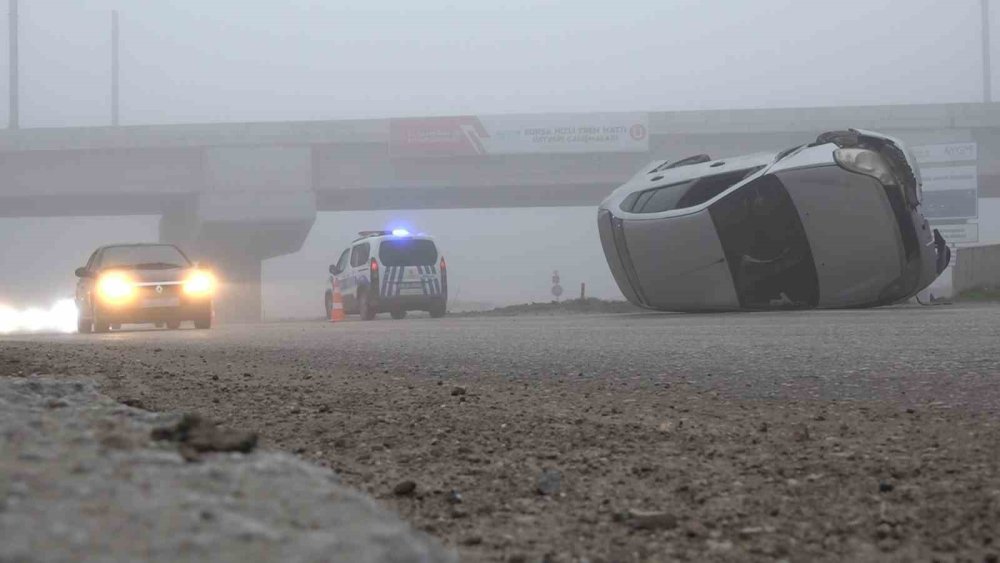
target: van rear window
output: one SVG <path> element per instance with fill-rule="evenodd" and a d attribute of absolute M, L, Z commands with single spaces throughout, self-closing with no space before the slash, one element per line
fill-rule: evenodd
<path fill-rule="evenodd" d="M 384 266 L 428 266 L 435 265 L 437 260 L 437 250 L 433 241 L 424 239 L 401 239 L 397 240 L 385 240 L 380 244 L 379 257 Z"/>

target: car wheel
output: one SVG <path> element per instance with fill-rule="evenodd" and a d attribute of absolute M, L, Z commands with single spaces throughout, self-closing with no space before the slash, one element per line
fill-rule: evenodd
<path fill-rule="evenodd" d="M 203 330 L 210 329 L 212 324 L 212 319 L 210 315 L 209 316 L 203 317 L 194 321 L 194 325 L 196 329 Z"/>
<path fill-rule="evenodd" d="M 404 319 L 407 315 L 407 311 L 403 310 L 393 310 L 390 314 L 393 319 L 399 320 Z"/>
<path fill-rule="evenodd" d="M 368 292 L 363 292 L 359 297 L 359 312 L 362 320 L 367 321 L 373 320 L 376 316 L 376 312 L 369 300 Z"/>
<path fill-rule="evenodd" d="M 182 321 L 166 321 L 166 326 L 168 330 L 177 330 L 180 328 L 181 322 Z"/>
<path fill-rule="evenodd" d="M 114 323 L 110 325 L 111 330 L 120 330 L 122 326 L 121 323 Z"/>
<path fill-rule="evenodd" d="M 331 290 L 327 290 L 325 294 L 325 319 L 330 319 L 332 311 L 333 305 L 333 298 Z"/>
<path fill-rule="evenodd" d="M 93 331 L 96 333 L 106 333 L 110 331 L 110 323 L 99 315 L 96 310 L 95 310 L 92 316 L 93 320 Z"/>
<path fill-rule="evenodd" d="M 429 312 L 432 318 L 441 318 L 445 316 L 446 312 L 446 304 L 441 304 L 435 306 L 431 308 Z"/>
<path fill-rule="evenodd" d="M 91 333 L 93 329 L 93 324 L 90 320 L 79 317 L 78 320 L 78 333 L 84 334 Z"/>

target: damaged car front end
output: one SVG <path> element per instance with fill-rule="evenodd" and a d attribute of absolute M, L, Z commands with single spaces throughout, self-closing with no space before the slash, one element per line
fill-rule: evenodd
<path fill-rule="evenodd" d="M 823 133 L 815 142 L 781 151 L 720 160 L 701 155 L 674 162 L 653 162 L 605 200 L 598 211 L 600 237 L 612 274 L 627 300 L 650 309 L 688 311 L 871 307 L 906 301 L 931 284 L 948 265 L 951 253 L 941 235 L 930 227 L 921 211 L 921 179 L 915 160 L 899 140 L 871 131 L 852 130 Z"/>

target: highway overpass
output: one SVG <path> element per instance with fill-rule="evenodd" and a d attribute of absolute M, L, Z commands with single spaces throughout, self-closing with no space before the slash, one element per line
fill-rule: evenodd
<path fill-rule="evenodd" d="M 222 319 L 259 319 L 261 260 L 299 250 L 319 211 L 594 205 L 649 160 L 707 153 L 717 157 L 783 148 L 811 141 L 822 131 L 852 127 L 875 129 L 899 136 L 910 145 L 923 147 L 941 194 L 972 193 L 972 199 L 1000 197 L 1000 103 L 720 111 L 444 117 L 315 122 L 217 124 L 8 130 L 0 133 L 0 217 L 59 216 L 160 215 L 160 239 L 177 243 L 218 265 L 224 279 L 237 288 L 219 308 Z M 966 238 L 977 221 L 1000 221 L 1000 217 L 980 217 L 975 202 L 972 208 L 944 214 L 941 223 L 960 225 Z"/>

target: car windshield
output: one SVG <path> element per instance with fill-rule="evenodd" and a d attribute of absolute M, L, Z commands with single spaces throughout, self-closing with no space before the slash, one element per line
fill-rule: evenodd
<path fill-rule="evenodd" d="M 379 256 L 384 266 L 430 266 L 435 264 L 437 259 L 437 252 L 434 241 L 423 239 L 384 240 L 380 245 Z"/>
<path fill-rule="evenodd" d="M 130 246 L 110 247 L 103 250 L 100 267 L 105 268 L 154 269 L 165 269 L 182 268 L 190 266 L 190 261 L 176 248 L 169 245 L 149 245 L 147 246 Z"/>

